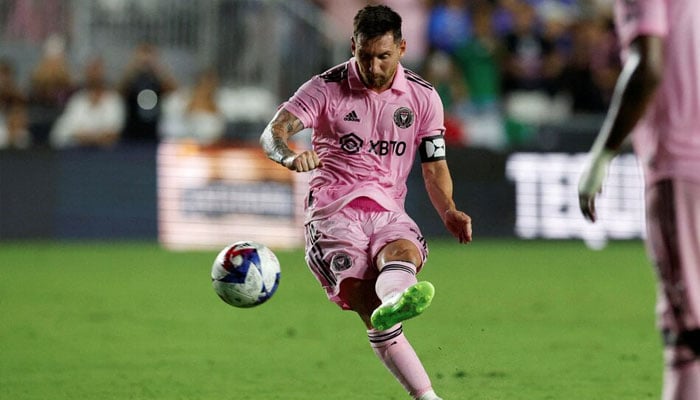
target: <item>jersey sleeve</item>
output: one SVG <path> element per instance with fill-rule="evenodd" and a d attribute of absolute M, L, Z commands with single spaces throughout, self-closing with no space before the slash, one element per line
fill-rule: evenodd
<path fill-rule="evenodd" d="M 615 19 L 617 30 L 622 46 L 627 47 L 636 37 L 644 35 L 657 36 L 666 36 L 668 32 L 667 5 L 667 0 L 617 0 L 615 4 Z"/>
<path fill-rule="evenodd" d="M 305 128 L 315 128 L 318 116 L 322 114 L 322 110 L 324 109 L 327 96 L 324 90 L 323 82 L 317 75 L 302 85 L 289 100 L 282 105 L 282 107 L 297 117 L 302 123 Z"/>
<path fill-rule="evenodd" d="M 424 112 L 421 119 L 421 127 L 418 133 L 417 139 L 420 141 L 427 136 L 444 135 L 445 128 L 444 123 L 444 110 L 442 102 L 436 90 L 432 88 Z"/>
<path fill-rule="evenodd" d="M 444 134 L 445 130 L 444 121 L 444 108 L 441 100 L 436 90 L 432 89 L 430 93 L 424 115 L 421 121 L 421 127 L 416 138 L 420 154 L 421 162 L 430 162 L 444 160 L 446 155 Z"/>

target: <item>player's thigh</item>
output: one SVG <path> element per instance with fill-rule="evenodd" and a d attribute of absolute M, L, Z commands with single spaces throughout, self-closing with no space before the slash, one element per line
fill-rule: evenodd
<path fill-rule="evenodd" d="M 344 286 L 343 282 L 347 279 L 368 280 L 376 280 L 377 272 L 369 256 L 369 239 L 362 228 L 361 224 L 355 222 L 356 218 L 346 213 L 339 213 L 326 219 L 314 221 L 307 223 L 305 232 L 306 242 L 306 261 L 311 271 L 327 293 L 329 299 L 344 309 L 352 309 L 351 301 L 347 297 L 353 294 L 350 286 Z"/>

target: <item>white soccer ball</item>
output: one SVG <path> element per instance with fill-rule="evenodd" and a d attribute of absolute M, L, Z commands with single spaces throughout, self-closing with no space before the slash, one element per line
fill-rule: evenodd
<path fill-rule="evenodd" d="M 251 241 L 241 241 L 230 245 L 223 249 L 217 256 L 213 264 L 211 272 L 212 284 L 215 291 L 223 301 L 235 307 L 246 308 L 257 306 L 263 303 L 273 296 L 278 287 L 281 273 L 279 261 L 274 253 L 267 246 Z"/>

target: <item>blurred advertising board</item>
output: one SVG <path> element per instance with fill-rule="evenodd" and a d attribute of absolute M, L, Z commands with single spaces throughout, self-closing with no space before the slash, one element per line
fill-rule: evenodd
<path fill-rule="evenodd" d="M 303 245 L 303 200 L 307 190 L 304 174 L 297 174 L 283 168 L 266 158 L 260 147 L 222 146 L 201 146 L 193 143 L 172 141 L 160 143 L 157 156 L 158 221 L 159 240 L 164 247 L 177 250 L 198 249 L 216 249 L 237 241 L 246 240 L 258 241 L 274 248 L 295 248 Z"/>
<path fill-rule="evenodd" d="M 23 238 L 72 239 L 158 239 L 166 248 L 214 250 L 238 240 L 256 240 L 277 248 L 301 247 L 303 243 L 303 199 L 306 193 L 308 174 L 293 173 L 266 159 L 258 146 L 201 147 L 192 143 L 164 141 L 156 147 L 122 146 L 107 150 L 97 149 L 0 151 L 0 240 Z M 597 204 L 599 219 L 594 225 L 583 218 L 578 207 L 577 184 L 587 154 L 578 152 L 497 152 L 474 148 L 458 148 L 449 150 L 447 155 L 454 184 L 454 198 L 459 207 L 472 216 L 475 239 L 502 238 L 583 240 L 592 248 L 602 248 L 608 240 L 636 240 L 645 237 L 643 183 L 636 158 L 628 152 L 615 158 Z M 407 182 L 406 209 L 426 237 L 451 237 L 428 199 L 418 160 Z"/>
<path fill-rule="evenodd" d="M 621 154 L 614 159 L 610 167 L 601 193 L 596 200 L 596 208 L 599 219 L 593 224 L 584 219 L 579 208 L 578 191 L 578 181 L 586 161 L 587 153 L 568 154 L 564 153 L 513 153 L 508 157 L 506 165 L 506 177 L 515 184 L 515 202 L 516 214 L 514 232 L 518 237 L 529 239 L 539 238 L 550 239 L 583 239 L 590 248 L 601 248 L 611 239 L 636 239 L 645 237 L 643 178 L 636 157 L 630 153 Z"/>

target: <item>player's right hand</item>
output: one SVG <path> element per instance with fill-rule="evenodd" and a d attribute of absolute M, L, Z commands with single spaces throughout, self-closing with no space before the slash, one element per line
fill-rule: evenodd
<path fill-rule="evenodd" d="M 307 150 L 293 156 L 289 157 L 283 161 L 284 166 L 293 171 L 300 172 L 307 172 L 322 166 L 322 163 L 315 151 L 311 150 Z"/>
<path fill-rule="evenodd" d="M 459 241 L 459 242 L 464 244 L 472 241 L 472 221 L 470 216 L 463 212 L 458 210 L 449 210 L 445 212 L 444 221 L 446 227 Z"/>
<path fill-rule="evenodd" d="M 603 149 L 598 151 L 592 150 L 589 161 L 584 170 L 580 178 L 578 187 L 579 201 L 580 208 L 584 217 L 594 223 L 597 218 L 595 207 L 595 198 L 597 194 L 601 192 L 604 179 L 605 179 L 609 165 L 616 153 L 610 150 Z"/>

